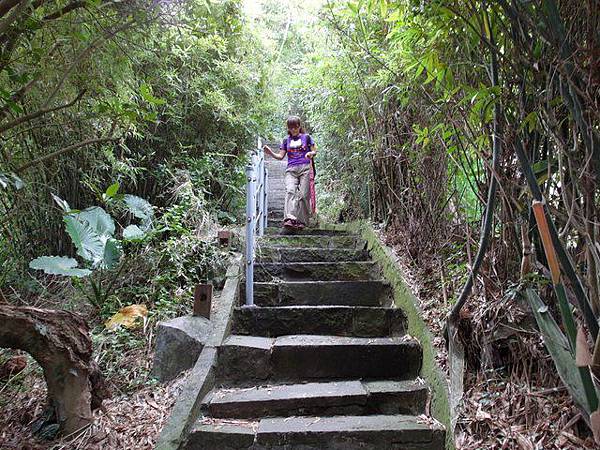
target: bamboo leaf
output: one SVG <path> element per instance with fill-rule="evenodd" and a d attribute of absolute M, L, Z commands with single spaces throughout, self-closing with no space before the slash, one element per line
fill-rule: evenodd
<path fill-rule="evenodd" d="M 543 336 L 545 344 L 555 364 L 558 374 L 576 403 L 589 412 L 589 407 L 585 394 L 585 390 L 575 362 L 575 358 L 570 351 L 568 341 L 549 312 L 547 307 L 534 290 L 526 289 L 526 297 L 530 305 L 539 328 Z"/>

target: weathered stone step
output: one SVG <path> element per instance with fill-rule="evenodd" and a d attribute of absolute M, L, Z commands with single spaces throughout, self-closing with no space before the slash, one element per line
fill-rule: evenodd
<path fill-rule="evenodd" d="M 360 306 L 383 306 L 392 304 L 392 288 L 386 281 L 372 280 L 356 280 L 352 281 L 316 281 L 254 282 L 254 301 L 257 306 L 307 305 L 337 305 Z"/>
<path fill-rule="evenodd" d="M 233 389 L 218 389 L 210 393 L 204 400 L 204 408 L 211 417 L 224 418 L 255 418 L 279 416 L 312 415 L 320 415 L 327 416 L 349 414 L 355 415 L 378 414 L 412 414 L 416 415 L 424 413 L 428 392 L 427 386 L 422 380 L 362 382 L 358 380 L 281 385 L 272 385 Z"/>
<path fill-rule="evenodd" d="M 337 230 L 314 228 L 305 228 L 292 234 L 304 236 L 305 235 L 324 235 L 328 236 L 349 235 L 353 235 L 344 230 Z M 274 226 L 270 226 L 265 229 L 265 235 L 288 235 L 290 234 L 283 234 L 288 232 L 283 228 L 281 223 L 278 223 Z"/>
<path fill-rule="evenodd" d="M 249 336 L 230 335 L 218 349 L 218 379 L 224 385 L 235 383 L 256 383 L 257 379 L 272 382 L 299 381 L 307 381 L 362 378 L 367 379 L 412 379 L 417 377 L 422 363 L 422 350 L 420 344 L 411 336 L 376 338 L 365 338 L 315 335 L 292 335 L 273 338 Z"/>
<path fill-rule="evenodd" d="M 314 262 L 359 261 L 370 260 L 368 250 L 345 249 L 300 248 L 279 247 L 262 246 L 257 249 L 257 262 Z"/>
<path fill-rule="evenodd" d="M 352 235 L 336 235 L 332 236 L 314 235 L 300 235 L 292 234 L 290 235 L 267 235 L 260 239 L 259 245 L 263 245 L 279 247 L 308 248 L 321 248 L 328 249 L 337 248 L 364 249 L 366 246 L 366 241 L 358 236 Z"/>
<path fill-rule="evenodd" d="M 283 212 L 278 212 L 268 211 L 267 216 L 269 221 L 282 223 L 280 222 L 283 222 L 284 216 Z"/>
<path fill-rule="evenodd" d="M 279 263 L 262 263 L 255 265 L 254 272 L 254 280 L 258 282 L 269 282 L 277 280 L 292 281 L 319 281 L 336 280 L 340 281 L 359 280 L 372 280 L 381 278 L 381 272 L 378 265 L 372 261 L 358 261 L 354 262 L 343 262 L 333 263 L 327 262 Z"/>
<path fill-rule="evenodd" d="M 433 419 L 421 420 L 417 417 L 408 415 L 371 415 L 369 416 L 349 416 L 315 417 L 310 416 L 265 418 L 258 421 L 236 422 L 225 420 L 208 419 L 197 424 L 189 436 L 184 448 L 188 450 L 222 450 L 226 449 L 283 450 L 366 450 L 443 450 L 445 446 L 445 432 L 443 426 Z"/>
<path fill-rule="evenodd" d="M 363 337 L 402 336 L 406 330 L 406 317 L 402 309 L 377 307 L 358 307 L 330 305 L 319 305 L 315 306 L 257 307 L 245 307 L 237 308 L 234 312 L 233 328 L 232 334 L 273 337 L 295 334 L 330 335 Z"/>

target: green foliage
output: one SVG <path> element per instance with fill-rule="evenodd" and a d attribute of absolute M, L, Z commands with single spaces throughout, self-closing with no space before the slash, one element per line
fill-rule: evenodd
<path fill-rule="evenodd" d="M 77 250 L 77 254 L 81 257 L 89 268 L 79 268 L 76 260 L 68 257 L 48 256 L 39 257 L 28 263 L 31 269 L 43 270 L 46 274 L 79 277 L 91 276 L 94 270 L 104 270 L 113 271 L 119 267 L 124 255 L 121 241 L 115 238 L 115 223 L 112 217 L 101 207 L 91 207 L 79 212 L 70 209 L 68 203 L 54 195 L 55 202 L 66 212 L 64 216 L 65 229 Z M 140 241 L 146 238 L 152 230 L 153 208 L 146 200 L 130 195 L 123 195 L 123 202 L 128 211 L 135 217 L 140 218 L 143 224 L 143 230 L 135 225 L 129 225 L 123 232 L 123 241 Z M 118 270 L 105 289 L 98 280 L 89 279 L 92 295 L 86 295 L 94 306 L 99 307 L 104 303 L 112 291 L 112 286 L 121 269 Z M 107 190 L 106 197 L 115 199 L 118 189 L 113 184 Z"/>
<path fill-rule="evenodd" d="M 243 170 L 247 149 L 258 131 L 270 119 L 272 105 L 267 82 L 269 74 L 264 58 L 268 58 L 256 33 L 242 15 L 240 1 L 222 0 L 207 3 L 201 0 L 192 0 L 146 9 L 147 5 L 131 5 L 91 3 L 68 11 L 60 19 L 40 22 L 27 34 L 19 34 L 9 63 L 3 64 L 0 50 L 0 130 L 4 122 L 12 127 L 2 132 L 6 151 L 0 152 L 0 213 L 8 219 L 0 223 L 3 243 L 11 247 L 11 264 L 1 267 L 13 273 L 1 273 L 0 280 L 15 277 L 26 268 L 26 262 L 40 253 L 64 255 L 67 233 L 50 197 L 55 192 L 64 200 L 63 210 L 70 211 L 69 204 L 103 204 L 111 214 L 122 210 L 121 202 L 129 203 L 137 221 L 125 230 L 125 240 L 140 241 L 153 220 L 147 207 L 133 197 L 119 195 L 120 188 L 161 208 L 171 205 L 169 190 L 175 172 L 190 167 L 193 181 L 205 194 L 206 206 L 226 223 L 236 222 L 243 205 Z M 34 7 L 35 17 L 60 12 L 61 4 L 51 0 Z M 13 119 L 60 105 L 70 105 L 13 125 Z M 69 149 L 73 145 L 98 138 L 114 139 Z M 26 26 L 20 20 L 14 27 Z"/>
<path fill-rule="evenodd" d="M 31 261 L 29 265 L 32 269 L 42 270 L 48 274 L 81 277 L 89 276 L 92 272 L 88 269 L 77 268 L 78 262 L 73 258 L 53 256 L 42 256 Z"/>

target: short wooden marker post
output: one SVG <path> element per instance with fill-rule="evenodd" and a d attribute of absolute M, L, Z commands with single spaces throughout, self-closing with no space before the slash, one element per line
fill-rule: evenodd
<path fill-rule="evenodd" d="M 211 284 L 199 284 L 195 286 L 194 297 L 193 316 L 202 316 L 210 320 L 211 302 L 212 304 L 213 285 Z"/>
<path fill-rule="evenodd" d="M 225 246 L 229 247 L 231 238 L 232 236 L 232 232 L 228 230 L 219 230 L 218 233 L 218 237 L 219 243 L 221 246 Z"/>

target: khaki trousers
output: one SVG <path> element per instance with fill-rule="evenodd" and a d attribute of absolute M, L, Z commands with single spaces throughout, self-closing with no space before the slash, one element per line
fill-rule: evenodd
<path fill-rule="evenodd" d="M 310 211 L 310 164 L 299 165 L 289 166 L 285 173 L 285 181 L 286 195 L 284 207 L 284 219 L 292 219 L 301 222 L 308 226 Z"/>

